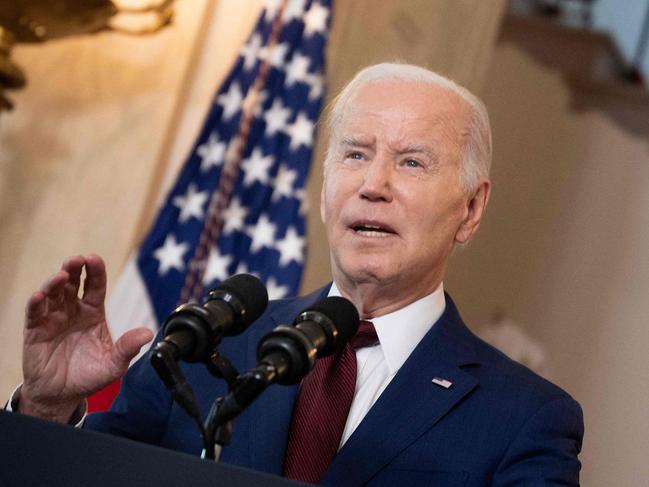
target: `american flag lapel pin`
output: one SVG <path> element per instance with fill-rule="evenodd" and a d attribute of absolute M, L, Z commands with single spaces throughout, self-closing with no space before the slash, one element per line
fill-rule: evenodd
<path fill-rule="evenodd" d="M 450 388 L 452 386 L 452 382 L 448 380 L 442 378 L 436 377 L 435 376 L 432 380 L 433 383 L 446 389 Z"/>

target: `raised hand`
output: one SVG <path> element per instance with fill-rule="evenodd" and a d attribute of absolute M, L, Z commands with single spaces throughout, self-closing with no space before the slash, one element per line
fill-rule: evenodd
<path fill-rule="evenodd" d="M 20 393 L 19 412 L 60 422 L 67 422 L 85 397 L 95 392 L 124 374 L 131 360 L 145 343 L 152 339 L 153 334 L 148 328 L 138 328 L 128 331 L 113 343 L 106 321 L 104 303 L 106 292 L 106 274 L 104 262 L 98 255 L 72 257 L 64 262 L 60 270 L 44 283 L 40 290 L 33 294 L 27 304 L 23 348 L 23 368 L 24 382 Z M 82 268 L 86 270 L 82 297 L 79 296 Z"/>

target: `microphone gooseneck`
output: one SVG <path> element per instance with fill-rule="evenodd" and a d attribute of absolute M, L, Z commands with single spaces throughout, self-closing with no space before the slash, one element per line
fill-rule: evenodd
<path fill-rule="evenodd" d="M 237 416 L 272 383 L 294 384 L 300 381 L 313 367 L 317 358 L 330 355 L 340 350 L 355 334 L 358 328 L 359 320 L 358 312 L 351 302 L 341 297 L 328 297 L 302 312 L 295 320 L 293 326 L 280 325 L 260 340 L 257 351 L 258 365 L 240 378 L 235 388 L 224 398 L 218 413 L 218 424 L 223 424 Z"/>
<path fill-rule="evenodd" d="M 205 441 L 206 437 L 195 396 L 177 361 L 197 362 L 202 361 L 207 363 L 224 336 L 236 335 L 242 332 L 264 312 L 268 302 L 268 295 L 265 287 L 258 278 L 248 274 L 240 274 L 227 279 L 210 292 L 202 305 L 191 303 L 181 305 L 170 315 L 163 326 L 165 337 L 156 344 L 150 354 L 150 362 L 176 402 L 196 421 Z"/>

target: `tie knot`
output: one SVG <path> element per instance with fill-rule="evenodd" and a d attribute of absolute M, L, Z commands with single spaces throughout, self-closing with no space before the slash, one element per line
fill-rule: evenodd
<path fill-rule="evenodd" d="M 373 346 L 378 343 L 378 339 L 375 328 L 372 322 L 363 320 L 359 321 L 359 327 L 356 335 L 352 338 L 350 342 L 352 347 L 356 349 Z"/>

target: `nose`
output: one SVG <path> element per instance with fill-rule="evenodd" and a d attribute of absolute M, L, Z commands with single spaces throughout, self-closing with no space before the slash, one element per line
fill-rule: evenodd
<path fill-rule="evenodd" d="M 373 201 L 384 201 L 388 202 L 392 200 L 392 189 L 391 185 L 392 169 L 388 161 L 382 158 L 378 157 L 365 166 L 362 183 L 359 189 L 359 194 L 361 198 Z"/>

